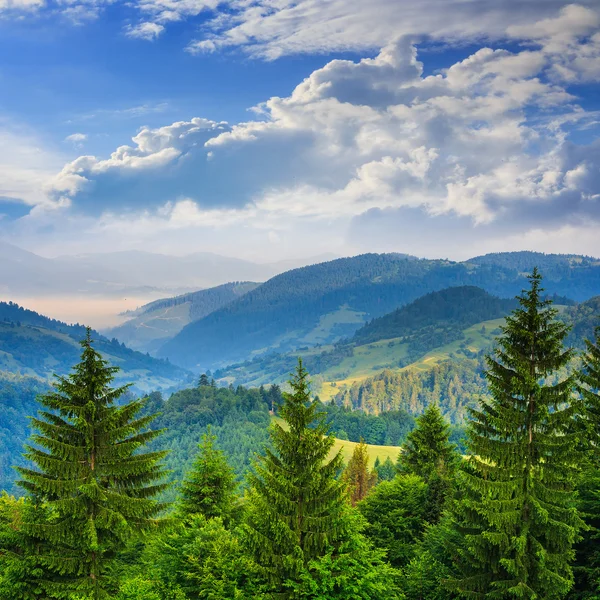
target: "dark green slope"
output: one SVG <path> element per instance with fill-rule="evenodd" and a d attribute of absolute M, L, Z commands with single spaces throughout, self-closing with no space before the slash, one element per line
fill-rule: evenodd
<path fill-rule="evenodd" d="M 202 370 L 248 359 L 254 353 L 283 352 L 315 344 L 313 332 L 329 319 L 335 321 L 336 311 L 345 310 L 351 312 L 354 318 L 345 323 L 337 321 L 317 343 L 330 343 L 353 334 L 365 321 L 381 316 L 430 292 L 453 286 L 477 286 L 497 296 L 514 297 L 526 284 L 527 263 L 543 258 L 546 265 L 555 265 L 545 282 L 548 293 L 565 295 L 576 300 L 584 300 L 600 292 L 600 263 L 582 257 L 566 260 L 562 255 L 539 255 L 527 253 L 511 268 L 510 261 L 488 260 L 483 257 L 460 263 L 443 260 L 418 259 L 396 254 L 369 254 L 332 261 L 290 271 L 273 278 L 234 302 L 189 325 L 159 349 L 158 354 L 186 367 Z"/>
<path fill-rule="evenodd" d="M 48 318 L 33 311 L 25 309 L 13 303 L 0 302 L 0 371 L 4 371 L 48 379 L 54 374 L 66 374 L 78 360 L 80 353 L 79 341 L 85 336 L 85 327 L 81 325 L 70 325 Z M 170 388 L 189 378 L 190 373 L 166 360 L 157 359 L 133 350 L 120 343 L 116 339 L 110 340 L 94 331 L 93 335 L 96 347 L 110 363 L 123 369 L 118 380 L 132 382 L 137 390 L 145 391 Z"/>
<path fill-rule="evenodd" d="M 505 316 L 516 304 L 515 299 L 502 299 L 491 295 L 480 288 L 472 286 L 460 286 L 429 293 L 408 304 L 366 324 L 349 340 L 338 342 L 333 348 L 304 350 L 300 349 L 286 354 L 273 354 L 217 371 L 215 376 L 241 384 L 283 381 L 293 367 L 298 354 L 302 355 L 306 366 L 313 375 L 323 373 L 347 360 L 353 361 L 357 348 L 383 340 L 395 340 L 392 344 L 396 349 L 396 353 L 390 353 L 388 358 L 393 359 L 395 367 L 413 362 L 431 350 L 464 338 L 464 330 L 473 325 Z"/>
<path fill-rule="evenodd" d="M 411 336 L 417 333 L 421 336 L 429 332 L 433 336 L 440 332 L 440 328 L 457 330 L 459 331 L 477 323 L 503 317 L 516 306 L 515 300 L 498 298 L 477 287 L 471 286 L 459 286 L 427 294 L 411 303 L 370 322 L 357 331 L 351 341 L 356 345 L 370 343 L 385 339 L 390 339 Z"/>
<path fill-rule="evenodd" d="M 226 284 L 170 298 L 159 299 L 126 314 L 132 318 L 121 325 L 107 330 L 106 334 L 110 337 L 115 337 L 134 349 L 146 352 L 153 352 L 168 339 L 174 336 L 189 323 L 204 317 L 214 311 L 223 307 L 257 287 L 259 283 L 247 282 L 232 282 Z"/>

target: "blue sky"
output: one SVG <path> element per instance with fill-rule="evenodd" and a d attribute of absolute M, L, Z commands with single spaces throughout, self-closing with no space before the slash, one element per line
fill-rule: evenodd
<path fill-rule="evenodd" d="M 574 4 L 555 0 L 473 0 L 371 0 L 137 0 L 130 2 L 91 0 L 0 0 L 0 233 L 5 240 L 46 255 L 138 248 L 178 254 L 205 250 L 263 260 L 332 252 L 399 251 L 420 255 L 462 258 L 483 252 L 526 248 L 600 255 L 597 230 L 600 213 L 600 3 L 596 0 Z"/>

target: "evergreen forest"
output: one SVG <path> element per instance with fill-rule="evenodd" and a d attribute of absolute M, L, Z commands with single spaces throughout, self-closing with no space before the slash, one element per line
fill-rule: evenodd
<path fill-rule="evenodd" d="M 1 432 L 4 445 L 0 473 L 5 491 L 0 497 L 0 600 L 224 600 L 228 599 L 417 600 L 591 600 L 600 597 L 600 330 L 593 331 L 600 313 L 591 303 L 559 310 L 544 290 L 541 273 L 534 267 L 516 301 L 496 302 L 494 310 L 505 317 L 492 349 L 471 359 L 477 368 L 442 363 L 428 372 L 386 372 L 322 402 L 311 386 L 310 362 L 298 359 L 286 384 L 255 387 L 221 385 L 208 373 L 166 398 L 158 391 L 141 397 L 99 350 L 99 341 L 90 329 L 82 330 L 79 355 L 70 371 L 57 374 L 52 382 L 21 375 L 0 382 L 20 437 L 25 429 L 17 415 L 29 414 L 29 440 L 17 451 L 9 430 Z M 377 445 L 395 447 L 395 459 L 372 460 L 369 449 Z M 366 326 L 365 336 L 375 340 L 383 322 L 375 320 Z M 570 311 L 579 311 L 586 327 L 572 328 Z M 447 313 L 448 320 L 466 326 L 464 314 Z M 475 323 L 489 305 L 473 303 Z M 339 440 L 352 444 L 352 453 L 345 456 Z M 474 298 L 472 291 L 457 288 L 456 294 Z M 405 317 L 391 313 L 392 328 Z M 237 302 L 251 302 L 252 291 Z"/>

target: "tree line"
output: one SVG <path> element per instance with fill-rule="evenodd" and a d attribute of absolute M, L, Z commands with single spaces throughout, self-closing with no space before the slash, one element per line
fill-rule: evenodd
<path fill-rule="evenodd" d="M 43 409 L 32 421 L 36 431 L 25 451 L 33 466 L 18 468 L 27 495 L 19 500 L 4 494 L 0 501 L 0 598 L 23 599 L 114 600 L 261 599 L 517 599 L 593 599 L 600 595 L 600 554 L 597 540 L 600 517 L 600 339 L 588 340 L 579 371 L 558 376 L 574 354 L 564 343 L 568 330 L 542 292 L 540 274 L 534 270 L 515 310 L 507 319 L 494 354 L 487 357 L 488 396 L 470 410 L 465 456 L 450 442 L 451 429 L 434 401 L 419 416 L 398 457 L 393 476 L 381 482 L 369 464 L 366 444 L 359 444 L 346 467 L 334 445 L 321 403 L 312 401 L 307 371 L 300 361 L 278 409 L 282 420 L 269 427 L 270 445 L 257 455 L 245 492 L 240 495 L 234 473 L 212 432 L 207 433 L 173 503 L 164 503 L 165 452 L 147 447 L 162 431 L 150 428 L 154 415 L 145 413 L 144 401 L 116 402 L 126 389 L 110 387 L 115 372 L 94 349 L 89 333 L 84 341 L 81 360 L 70 376 L 59 378 L 54 390 L 40 397 Z"/>

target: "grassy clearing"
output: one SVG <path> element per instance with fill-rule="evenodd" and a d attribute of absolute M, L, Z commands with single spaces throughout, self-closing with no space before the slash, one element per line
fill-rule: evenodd
<path fill-rule="evenodd" d="M 321 344 L 330 341 L 333 335 L 333 330 L 336 325 L 353 324 L 359 326 L 364 323 L 364 313 L 352 310 L 348 305 L 343 305 L 337 310 L 322 316 L 319 321 L 316 327 L 299 340 L 301 344 L 305 343 L 310 345 Z"/>
<path fill-rule="evenodd" d="M 492 344 L 495 337 L 494 331 L 505 322 L 503 318 L 478 323 L 464 330 L 464 339 L 453 342 L 432 350 L 415 362 L 403 367 L 398 367 L 398 362 L 406 356 L 406 345 L 401 343 L 401 339 L 384 340 L 374 343 L 356 347 L 353 352 L 353 356 L 347 358 L 341 363 L 323 374 L 325 381 L 319 393 L 320 398 L 324 401 L 330 400 L 342 389 L 349 387 L 356 382 L 362 381 L 385 369 L 397 370 L 416 369 L 422 371 L 430 369 L 439 363 L 449 359 L 451 354 L 459 352 L 464 343 L 469 351 L 476 353 Z"/>
<path fill-rule="evenodd" d="M 383 462 L 389 457 L 395 463 L 401 447 L 393 446 L 371 445 L 367 445 L 371 468 L 373 466 L 377 457 Z M 347 463 L 351 457 L 358 443 L 335 438 L 334 445 L 331 450 L 330 457 L 334 456 L 337 452 L 341 450 L 344 462 Z M 279 417 L 272 416 L 272 422 L 278 424 L 282 427 L 287 430 L 287 423 Z"/>

